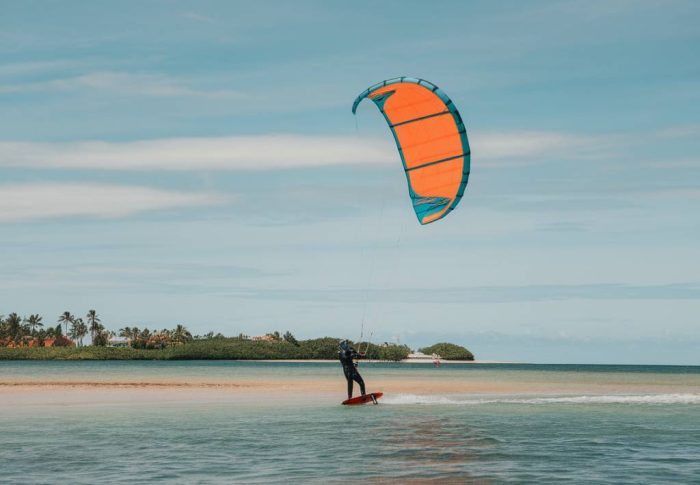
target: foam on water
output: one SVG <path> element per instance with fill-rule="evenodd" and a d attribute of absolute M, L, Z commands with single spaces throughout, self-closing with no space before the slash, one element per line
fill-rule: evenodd
<path fill-rule="evenodd" d="M 410 394 L 400 394 L 392 396 L 385 396 L 381 403 L 391 405 L 471 405 L 494 404 L 625 404 L 700 404 L 700 394 L 660 394 L 638 395 L 587 395 L 543 397 L 503 397 L 497 398 L 489 397 L 473 398 L 435 395 L 431 396 Z"/>

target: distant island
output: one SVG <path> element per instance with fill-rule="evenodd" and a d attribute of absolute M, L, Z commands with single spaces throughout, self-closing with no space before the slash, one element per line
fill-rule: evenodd
<path fill-rule="evenodd" d="M 67 311 L 58 317 L 55 326 L 44 326 L 43 317 L 37 314 L 22 318 L 16 313 L 11 313 L 6 317 L 0 314 L 0 360 L 224 360 L 324 360 L 337 358 L 339 338 L 327 337 L 303 340 L 296 339 L 290 331 L 280 335 L 278 331 L 251 337 L 242 333 L 234 337 L 227 337 L 221 334 L 192 335 L 183 324 L 172 329 L 152 330 L 135 327 L 124 327 L 115 333 L 104 326 L 95 310 L 90 310 L 83 320 Z M 386 361 L 401 361 L 407 359 L 412 351 L 408 346 L 394 343 L 353 342 L 355 348 L 366 353 L 368 359 Z M 440 343 L 417 350 L 422 354 L 445 360 L 474 360 L 473 354 L 464 347 L 449 343 Z M 89 335 L 91 345 L 85 345 L 84 341 Z"/>

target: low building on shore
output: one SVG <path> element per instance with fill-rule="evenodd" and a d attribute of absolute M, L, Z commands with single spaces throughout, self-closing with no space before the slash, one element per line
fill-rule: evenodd
<path fill-rule="evenodd" d="M 278 340 L 278 339 L 271 335 L 264 335 L 262 336 L 254 336 L 250 339 L 254 341 L 274 342 Z"/>
<path fill-rule="evenodd" d="M 406 360 L 419 360 L 423 361 L 424 360 L 428 361 L 429 360 L 433 360 L 433 356 L 431 355 L 427 355 L 421 352 L 415 352 L 408 355 Z"/>
<path fill-rule="evenodd" d="M 64 336 L 60 336 L 55 338 L 45 338 L 42 340 L 38 338 L 29 336 L 25 336 L 18 339 L 14 339 L 9 337 L 5 339 L 0 339 L 0 347 L 15 348 L 26 348 L 49 347 L 75 347 L 75 342 L 69 338 Z"/>
<path fill-rule="evenodd" d="M 117 347 L 115 348 L 124 347 L 128 347 L 130 344 L 130 340 L 126 338 L 122 337 L 111 337 L 108 341 L 107 346 L 110 347 Z"/>

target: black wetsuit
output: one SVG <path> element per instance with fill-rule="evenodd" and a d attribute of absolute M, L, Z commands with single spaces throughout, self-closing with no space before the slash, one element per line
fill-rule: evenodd
<path fill-rule="evenodd" d="M 357 369 L 356 365 L 353 360 L 361 358 L 363 357 L 351 348 L 347 350 L 339 350 L 339 359 L 343 367 L 343 371 L 347 381 L 348 399 L 352 398 L 353 386 L 353 381 L 357 382 L 360 386 L 361 394 L 365 396 L 365 384 Z"/>

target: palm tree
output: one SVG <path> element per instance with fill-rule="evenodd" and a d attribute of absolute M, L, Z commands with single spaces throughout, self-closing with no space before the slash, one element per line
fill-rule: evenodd
<path fill-rule="evenodd" d="M 24 321 L 28 323 L 32 333 L 34 333 L 37 327 L 43 327 L 42 319 L 43 319 L 40 315 L 36 314 L 32 314 Z"/>
<path fill-rule="evenodd" d="M 65 326 L 65 334 L 68 334 L 68 323 L 72 324 L 74 322 L 75 318 L 69 311 L 65 311 L 60 317 L 59 315 L 58 323 L 63 323 Z"/>
<path fill-rule="evenodd" d="M 76 318 L 72 323 L 71 331 L 70 336 L 82 347 L 82 340 L 84 336 L 88 334 L 88 327 L 84 322 L 82 318 Z"/>
<path fill-rule="evenodd" d="M 81 348 L 83 345 L 83 339 L 88 333 L 88 326 L 84 323 L 82 319 L 78 319 L 79 322 L 78 327 L 78 336 Z"/>
<path fill-rule="evenodd" d="M 184 343 L 192 339 L 191 333 L 187 330 L 185 326 L 179 323 L 174 330 L 172 334 L 172 339 L 176 342 L 180 343 Z"/>
<path fill-rule="evenodd" d="M 66 334 L 77 343 L 77 331 L 78 321 L 81 319 L 73 319 L 71 323 L 70 331 Z"/>
<path fill-rule="evenodd" d="M 14 313 L 9 314 L 5 321 L 8 330 L 9 336 L 14 338 L 21 337 L 22 329 L 21 322 L 22 324 L 22 318 L 18 314 L 13 312 Z"/>
<path fill-rule="evenodd" d="M 105 329 L 100 323 L 99 327 L 100 327 L 96 333 L 93 341 L 93 345 L 98 346 L 106 346 L 109 342 L 110 338 L 114 336 L 114 332 Z"/>
<path fill-rule="evenodd" d="M 89 310 L 86 316 L 89 324 L 89 328 L 93 345 L 94 345 L 95 338 L 101 329 L 101 324 L 100 326 L 101 321 L 97 314 L 95 310 Z"/>

